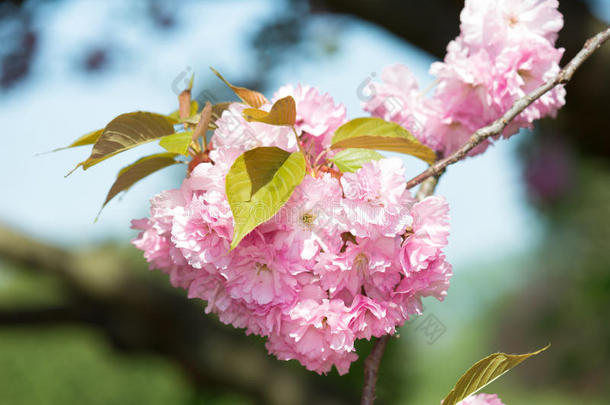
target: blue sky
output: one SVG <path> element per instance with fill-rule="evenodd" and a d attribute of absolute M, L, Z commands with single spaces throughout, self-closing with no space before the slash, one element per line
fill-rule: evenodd
<path fill-rule="evenodd" d="M 187 4 L 181 11 L 179 28 L 168 32 L 154 30 L 140 19 L 130 17 L 128 8 L 118 1 L 96 2 L 74 0 L 48 4 L 35 15 L 43 42 L 30 79 L 18 88 L 0 96 L 0 119 L 3 123 L 3 158 L 0 162 L 1 177 L 0 221 L 47 240 L 68 245 L 86 245 L 107 239 L 128 240 L 134 233 L 128 229 L 130 219 L 146 216 L 149 198 L 161 190 L 178 186 L 182 168 L 174 168 L 148 178 L 119 199 L 109 204 L 96 224 L 93 220 L 119 168 L 158 147 L 150 145 L 105 162 L 85 172 L 78 171 L 68 178 L 63 177 L 76 163 L 86 157 L 87 149 L 77 149 L 38 156 L 34 155 L 69 143 L 81 134 L 103 126 L 119 113 L 137 110 L 168 112 L 175 108 L 176 100 L 170 86 L 174 78 L 189 67 L 196 72 L 195 94 L 201 90 L 201 77 L 212 78 L 206 66 L 213 65 L 228 77 L 240 75 L 254 60 L 247 40 L 256 26 L 251 22 L 272 16 L 277 2 L 263 1 L 231 1 Z M 452 234 L 447 256 L 456 264 L 466 268 L 468 263 L 491 260 L 527 251 L 538 239 L 540 225 L 526 203 L 515 152 L 517 141 L 499 143 L 483 155 L 452 167 L 443 179 L 437 192 L 449 198 L 452 214 Z M 340 46 L 336 54 L 322 61 L 295 56 L 273 76 L 272 84 L 277 87 L 288 82 L 314 84 L 346 104 L 350 118 L 364 115 L 356 95 L 356 87 L 373 72 L 379 74 L 385 65 L 400 62 L 409 65 L 425 87 L 430 80 L 426 72 L 432 58 L 371 25 L 347 19 L 337 40 Z M 96 43 L 101 37 L 120 44 L 121 56 L 111 70 L 101 75 L 85 76 L 74 68 L 75 52 L 84 45 Z M 425 165 L 408 157 L 405 162 L 409 174 L 417 174 Z M 319 17 L 319 26 L 324 26 L 324 17 Z M 533 136 L 526 132 L 518 137 Z M 222 38 L 209 41 L 203 38 Z"/>

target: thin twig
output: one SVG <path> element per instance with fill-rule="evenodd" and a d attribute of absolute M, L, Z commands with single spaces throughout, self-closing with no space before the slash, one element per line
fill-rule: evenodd
<path fill-rule="evenodd" d="M 584 46 L 572 60 L 552 79 L 522 98 L 516 101 L 510 109 L 501 117 L 491 124 L 476 131 L 467 142 L 451 155 L 437 162 L 424 171 L 407 182 L 407 188 L 409 189 L 421 183 L 426 179 L 432 176 L 437 176 L 443 172 L 448 166 L 457 162 L 465 158 L 472 149 L 490 137 L 501 134 L 508 124 L 535 101 L 551 90 L 555 87 L 569 82 L 577 69 L 603 44 L 610 38 L 610 27 L 588 40 Z"/>

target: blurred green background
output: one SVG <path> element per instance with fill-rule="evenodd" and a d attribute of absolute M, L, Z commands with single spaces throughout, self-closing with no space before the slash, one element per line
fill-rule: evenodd
<path fill-rule="evenodd" d="M 146 216 L 148 199 L 160 190 L 178 186 L 183 172 L 172 170 L 146 180 L 107 208 L 98 224 L 92 222 L 113 177 L 134 154 L 64 180 L 63 176 L 86 152 L 77 150 L 32 156 L 65 144 L 122 112 L 135 110 L 172 111 L 186 77 L 196 72 L 194 95 L 222 100 L 230 95 L 207 71 L 208 64 L 220 69 L 233 82 L 271 93 L 285 81 L 315 84 L 347 105 L 350 118 L 362 115 L 356 88 L 390 63 L 408 63 L 426 88 L 428 64 L 442 57 L 446 43 L 457 34 L 461 0 L 429 0 L 425 2 L 342 0 L 120 1 L 51 0 L 0 3 L 0 116 L 3 123 L 0 198 L 0 404 L 310 404 L 358 404 L 362 378 L 362 362 L 372 344 L 359 342 L 359 358 L 348 376 L 311 374 L 294 362 L 280 362 L 266 354 L 263 340 L 225 326 L 203 313 L 203 302 L 187 301 L 185 292 L 172 289 L 164 275 L 148 271 L 144 259 L 130 244 L 129 219 Z M 506 404 L 606 404 L 610 389 L 610 147 L 608 140 L 610 93 L 610 46 L 605 47 L 585 65 L 568 87 L 568 103 L 557 119 L 540 122 L 534 133 L 526 132 L 450 169 L 441 182 L 438 193 L 448 197 L 452 210 L 452 237 L 447 253 L 455 272 L 446 302 L 426 301 L 424 315 L 409 322 L 389 344 L 379 376 L 379 404 L 437 404 L 471 363 L 495 351 L 526 353 L 552 342 L 551 349 L 527 362 L 485 390 L 499 394 Z M 588 37 L 610 22 L 610 1 L 568 1 L 559 4 L 567 24 L 559 39 L 569 59 Z M 416 174 L 423 166 L 406 160 L 408 174 Z M 426 322 L 434 322 L 442 333 L 427 334 Z"/>

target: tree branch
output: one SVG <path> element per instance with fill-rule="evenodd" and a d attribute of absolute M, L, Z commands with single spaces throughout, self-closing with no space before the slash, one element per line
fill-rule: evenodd
<path fill-rule="evenodd" d="M 421 183 L 427 178 L 440 175 L 448 166 L 457 162 L 465 158 L 471 150 L 490 137 L 500 135 L 507 125 L 529 106 L 535 101 L 551 90 L 555 87 L 569 82 L 572 78 L 575 72 L 598 48 L 610 38 L 610 27 L 588 40 L 582 49 L 578 53 L 555 77 L 527 95 L 516 101 L 510 109 L 501 117 L 488 126 L 481 128 L 474 133 L 467 142 L 451 155 L 437 162 L 424 171 L 407 182 L 407 188 L 409 189 Z"/>

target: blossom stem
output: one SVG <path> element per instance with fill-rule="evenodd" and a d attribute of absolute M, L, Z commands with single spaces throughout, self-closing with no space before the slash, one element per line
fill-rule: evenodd
<path fill-rule="evenodd" d="M 361 405 L 374 405 L 376 385 L 379 367 L 382 359 L 385 348 L 390 337 L 390 335 L 384 335 L 376 340 L 371 352 L 365 361 L 364 368 L 365 379 L 361 401 Z"/>
<path fill-rule="evenodd" d="M 470 151 L 487 139 L 494 136 L 500 135 L 507 125 L 529 106 L 535 101 L 559 85 L 565 84 L 569 82 L 577 69 L 602 45 L 610 39 L 610 26 L 608 28 L 589 39 L 575 57 L 553 78 L 527 95 L 517 100 L 505 114 L 491 124 L 478 130 L 471 135 L 470 139 L 452 154 L 438 161 L 427 169 L 407 182 L 407 188 L 409 189 L 414 187 L 430 177 L 439 175 L 449 166 L 465 158 Z"/>

